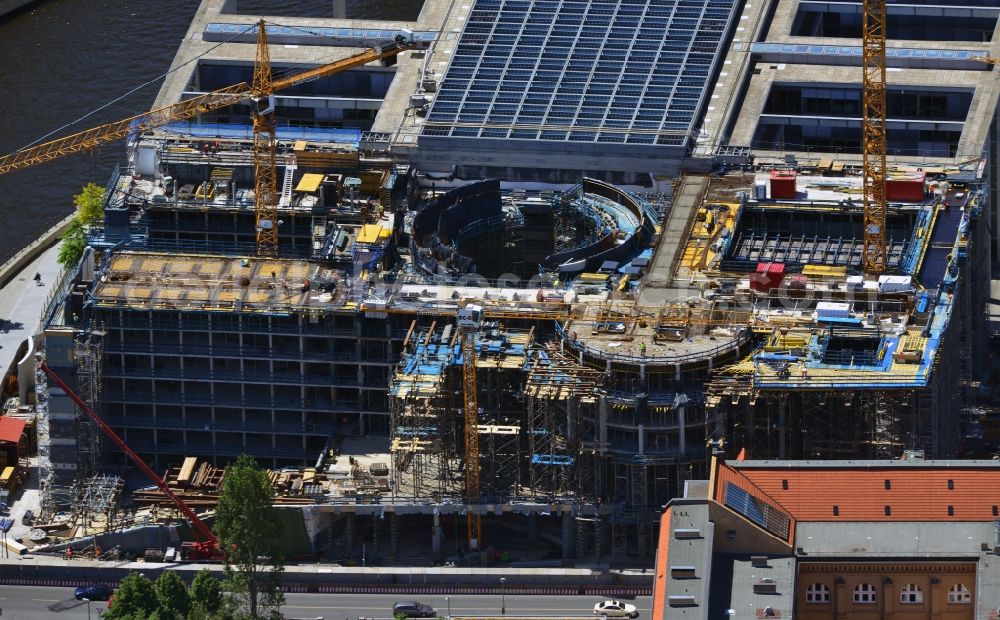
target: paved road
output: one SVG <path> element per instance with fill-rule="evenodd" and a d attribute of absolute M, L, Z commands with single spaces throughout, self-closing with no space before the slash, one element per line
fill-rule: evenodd
<path fill-rule="evenodd" d="M 355 619 L 359 616 L 390 618 L 392 602 L 399 600 L 416 599 L 436 607 L 443 616 L 448 613 L 448 605 L 443 595 L 418 596 L 402 595 L 300 594 L 287 594 L 282 612 L 286 618 L 323 618 L 327 620 Z M 72 588 L 53 588 L 22 586 L 0 586 L 0 618 L 4 620 L 83 619 L 88 617 L 87 604 L 73 598 Z M 593 596 L 517 596 L 506 596 L 506 615 L 558 616 L 563 615 L 581 616 L 592 615 L 592 607 L 601 598 Z M 451 598 L 451 612 L 455 615 L 500 614 L 501 597 L 489 595 L 456 595 Z M 641 618 L 650 618 L 651 599 L 647 596 L 634 599 L 624 599 L 637 605 Z M 91 604 L 91 618 L 96 620 L 106 607 L 104 603 L 95 602 Z"/>

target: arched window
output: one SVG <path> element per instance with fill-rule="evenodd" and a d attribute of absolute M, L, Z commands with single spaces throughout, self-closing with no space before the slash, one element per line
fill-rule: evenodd
<path fill-rule="evenodd" d="M 907 604 L 919 604 L 923 603 L 923 593 L 921 588 L 914 584 L 905 584 L 900 591 L 900 603 Z"/>
<path fill-rule="evenodd" d="M 971 603 L 971 591 L 963 584 L 955 584 L 949 589 L 948 596 L 948 603 Z"/>
<path fill-rule="evenodd" d="M 831 599 L 831 591 L 827 586 L 821 583 L 814 583 L 809 586 L 806 591 L 806 603 L 829 603 Z"/>
<path fill-rule="evenodd" d="M 872 604 L 876 603 L 876 590 L 874 586 L 866 583 L 862 583 L 855 587 L 853 594 L 853 602 L 857 604 Z"/>

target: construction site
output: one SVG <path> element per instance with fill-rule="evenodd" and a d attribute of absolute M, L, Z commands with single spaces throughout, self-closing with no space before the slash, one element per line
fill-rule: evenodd
<path fill-rule="evenodd" d="M 931 459 L 963 456 L 979 418 L 976 399 L 990 347 L 987 324 L 996 170 L 981 122 L 966 121 L 962 141 L 952 152 L 912 153 L 878 151 L 776 148 L 773 124 L 754 133 L 740 120 L 757 102 L 755 62 L 770 68 L 769 47 L 747 54 L 733 33 L 750 25 L 761 46 L 789 23 L 732 2 L 666 3 L 699 16 L 696 24 L 671 24 L 670 37 L 701 37 L 689 60 L 707 76 L 739 57 L 743 87 L 722 78 L 658 121 L 636 101 L 628 125 L 557 132 L 550 117 L 512 129 L 473 110 L 479 85 L 457 100 L 449 95 L 477 68 L 490 69 L 489 37 L 499 46 L 511 33 L 483 29 L 487 14 L 532 29 L 514 2 L 479 0 L 458 16 L 429 1 L 419 21 L 380 32 L 384 43 L 360 50 L 355 29 L 333 34 L 303 18 L 270 25 L 214 11 L 206 1 L 191 30 L 225 43 L 187 76 L 168 79 L 157 111 L 0 161 L 0 173 L 87 148 L 88 140 L 128 136 L 127 157 L 105 187 L 103 220 L 88 229 L 84 257 L 62 277 L 43 312 L 41 328 L 5 381 L 5 397 L 37 427 L 39 514 L 23 544 L 40 552 L 163 553 L 200 534 L 174 526 L 187 507 L 210 521 L 228 462 L 246 452 L 268 468 L 298 555 L 343 563 L 564 565 L 570 561 L 647 565 L 655 552 L 661 507 L 707 473 L 711 454 L 748 452 L 756 459 L 875 459 L 922 449 Z M 383 86 L 385 100 L 367 117 L 328 126 L 299 124 L 312 97 L 340 100 L 338 75 Z M 642 34 L 660 22 L 654 2 L 577 2 L 605 39 L 636 19 Z M 940 59 L 980 78 L 968 109 L 997 107 L 989 63 L 966 57 Z M 862 72 L 819 55 L 787 68 L 847 72 L 860 82 Z M 576 11 L 533 2 L 528 15 L 573 21 Z M 919 63 L 900 72 L 916 82 L 941 69 Z M 461 18 L 462 35 L 440 39 L 437 31 Z M 502 153 L 514 143 L 527 145 L 522 164 Z M 240 55 L 242 66 L 224 73 L 218 59 Z M 632 74 L 601 65 L 625 89 Z M 138 475 L 136 459 L 149 464 L 157 485 Z M 904 100 L 889 96 L 886 116 L 896 118 Z M 237 73 L 252 80 L 214 91 Z M 314 57 L 332 49 L 339 60 L 323 65 Z M 559 96 L 585 98 L 567 83 Z M 195 41 L 178 56 L 202 53 Z M 485 159 L 460 159 L 478 148 Z"/>

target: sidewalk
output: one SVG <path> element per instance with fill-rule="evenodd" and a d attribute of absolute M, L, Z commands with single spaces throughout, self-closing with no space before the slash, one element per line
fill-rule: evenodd
<path fill-rule="evenodd" d="M 57 262 L 59 244 L 56 244 L 23 269 L 21 273 L 0 290 L 0 376 L 15 361 L 13 357 L 16 353 L 21 343 L 36 332 L 42 308 L 59 273 L 60 268 Z M 32 280 L 36 273 L 40 274 L 43 286 L 39 286 Z"/>

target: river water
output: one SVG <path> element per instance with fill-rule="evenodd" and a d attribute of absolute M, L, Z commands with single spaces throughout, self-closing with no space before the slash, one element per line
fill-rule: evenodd
<path fill-rule="evenodd" d="M 0 154 L 8 154 L 75 120 L 115 98 L 166 72 L 200 2 L 193 0 L 39 0 L 26 9 L 0 19 Z M 104 185 L 115 164 L 123 159 L 123 146 L 121 142 L 105 145 L 93 153 L 79 154 L 0 176 L 0 263 L 72 211 L 72 197 L 88 181 Z M 133 115 L 148 109 L 160 87 L 159 80 L 59 134 L 61 135 Z M 423 0 L 347 0 L 349 17 L 377 19 L 415 19 Z M 238 9 L 243 13 L 266 12 L 288 15 L 331 16 L 331 0 L 239 0 Z"/>

